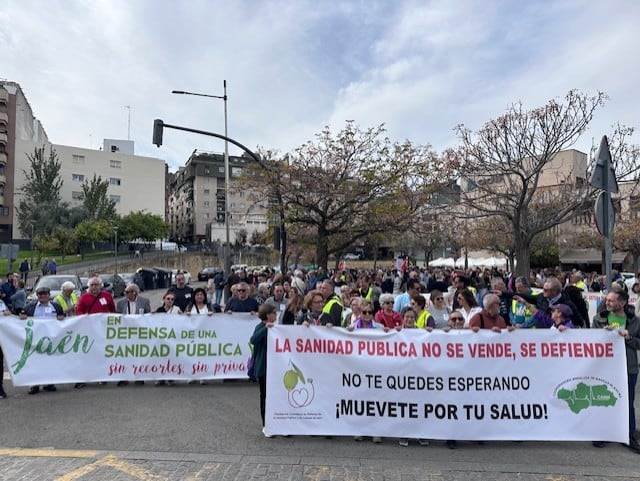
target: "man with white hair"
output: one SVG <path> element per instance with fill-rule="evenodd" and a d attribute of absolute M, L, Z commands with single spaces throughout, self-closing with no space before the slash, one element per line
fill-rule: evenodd
<path fill-rule="evenodd" d="M 118 301 L 117 308 L 117 312 L 123 314 L 143 314 L 151 312 L 150 301 L 146 298 L 139 295 L 140 289 L 135 283 L 131 283 L 126 286 L 124 293 L 125 293 L 125 299 Z"/>
<path fill-rule="evenodd" d="M 75 315 L 75 312 L 78 301 L 78 298 L 74 291 L 76 287 L 74 283 L 70 281 L 65 281 L 61 286 L 61 293 L 57 295 L 53 300 L 63 309 L 65 316 L 71 316 Z"/>
<path fill-rule="evenodd" d="M 469 324 L 470 328 L 476 332 L 480 329 L 490 329 L 499 333 L 503 329 L 507 329 L 507 325 L 503 317 L 499 315 L 500 307 L 500 298 L 496 295 L 491 293 L 486 295 L 483 299 L 483 304 L 484 308 L 470 319 Z"/>
<path fill-rule="evenodd" d="M 100 313 L 116 313 L 116 308 L 112 295 L 103 289 L 103 281 L 98 275 L 89 279 L 88 290 L 80 298 L 77 303 L 76 312 L 78 315 Z"/>

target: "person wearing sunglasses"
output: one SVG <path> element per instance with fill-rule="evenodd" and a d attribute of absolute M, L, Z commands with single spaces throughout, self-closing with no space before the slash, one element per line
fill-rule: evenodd
<path fill-rule="evenodd" d="M 352 324 L 347 327 L 347 330 L 352 331 L 355 329 L 377 329 L 381 326 L 375 322 L 373 318 L 374 310 L 373 303 L 366 299 L 360 299 L 360 316 Z M 372 442 L 379 445 L 382 441 L 382 438 L 378 436 L 372 437 Z M 362 441 L 365 437 L 359 435 L 354 437 L 354 441 Z"/>
<path fill-rule="evenodd" d="M 387 328 L 392 329 L 402 325 L 402 319 L 399 313 L 394 310 L 394 298 L 392 294 L 381 294 L 380 299 L 381 308 L 375 315 L 375 320 Z"/>
<path fill-rule="evenodd" d="M 175 294 L 171 291 L 167 291 L 163 297 L 163 304 L 157 309 L 156 309 L 155 313 L 182 314 L 182 310 L 174 304 L 175 300 Z"/>
<path fill-rule="evenodd" d="M 124 314 L 143 314 L 151 312 L 150 302 L 148 298 L 143 297 L 139 295 L 140 289 L 138 285 L 134 283 L 131 283 L 126 286 L 124 293 L 125 293 L 125 299 L 118 300 L 117 307 L 117 312 Z"/>
<path fill-rule="evenodd" d="M 255 298 L 250 296 L 250 287 L 247 282 L 241 281 L 235 285 L 236 296 L 230 298 L 225 307 L 225 312 L 231 314 L 235 312 L 241 312 L 254 314 L 258 312 L 260 306 Z"/>
<path fill-rule="evenodd" d="M 352 331 L 355 329 L 379 329 L 383 327 L 374 320 L 374 312 L 373 303 L 368 300 L 360 298 L 354 298 L 358 305 L 357 308 L 359 314 L 353 322 L 347 326 L 347 330 Z"/>
<path fill-rule="evenodd" d="M 435 289 L 430 292 L 430 301 L 431 305 L 429 306 L 428 311 L 434 319 L 436 329 L 443 329 L 449 326 L 449 317 L 451 314 L 451 309 L 445 304 L 443 293 L 439 290 Z"/>

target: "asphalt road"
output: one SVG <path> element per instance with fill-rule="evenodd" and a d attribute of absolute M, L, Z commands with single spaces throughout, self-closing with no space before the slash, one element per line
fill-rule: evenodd
<path fill-rule="evenodd" d="M 138 480 L 330 480 L 346 481 L 369 480 L 490 480 L 494 481 L 531 480 L 567 481 L 582 480 L 640 480 L 640 457 L 621 445 L 610 444 L 600 450 L 585 442 L 512 442 L 460 443 L 458 450 L 450 450 L 439 440 L 426 447 L 411 444 L 408 448 L 400 447 L 395 439 L 386 439 L 378 446 L 368 441 L 356 442 L 349 437 L 331 438 L 302 436 L 266 438 L 262 435 L 258 404 L 258 386 L 244 381 L 158 387 L 151 383 L 140 386 L 92 385 L 77 391 L 70 385 L 58 385 L 58 392 L 29 396 L 25 387 L 14 388 L 9 381 L 4 381 L 9 398 L 0 401 L 0 480 L 121 481 Z M 145 292 L 154 307 L 158 306 L 163 291 Z"/>

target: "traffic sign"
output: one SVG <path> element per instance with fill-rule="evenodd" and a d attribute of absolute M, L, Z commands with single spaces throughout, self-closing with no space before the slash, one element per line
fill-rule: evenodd
<path fill-rule="evenodd" d="M 598 189 L 613 193 L 618 193 L 618 187 L 608 142 L 607 137 L 603 135 L 600 146 L 596 154 L 596 162 L 590 181 L 591 185 Z"/>
<path fill-rule="evenodd" d="M 613 233 L 613 229 L 615 222 L 615 212 L 613 203 L 610 195 L 603 191 L 598 196 L 595 203 L 595 221 L 598 232 L 605 237 L 609 236 Z M 605 215 L 605 206 L 607 206 L 606 218 Z"/>

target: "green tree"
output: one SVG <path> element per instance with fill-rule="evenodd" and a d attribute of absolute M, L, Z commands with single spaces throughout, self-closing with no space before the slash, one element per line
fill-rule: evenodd
<path fill-rule="evenodd" d="M 170 228 L 161 216 L 142 211 L 135 211 L 123 216 L 118 223 L 118 235 L 122 242 L 128 242 L 136 239 L 140 239 L 146 242 L 152 242 L 157 239 L 163 239 L 168 235 Z"/>
<path fill-rule="evenodd" d="M 66 255 L 74 252 L 77 248 L 77 241 L 75 231 L 65 227 L 59 226 L 55 228 L 50 237 L 55 243 L 55 249 L 59 250 L 62 261 L 64 261 Z"/>
<path fill-rule="evenodd" d="M 74 233 L 77 240 L 78 245 L 80 249 L 80 253 L 83 259 L 89 247 L 95 248 L 95 242 L 103 241 L 110 239 L 112 232 L 112 226 L 105 220 L 100 220 L 86 219 L 78 224 L 74 229 Z"/>
<path fill-rule="evenodd" d="M 89 217 L 95 219 L 103 219 L 109 221 L 114 221 L 118 217 L 115 207 L 116 203 L 108 197 L 109 179 L 102 180 L 102 177 L 95 174 L 91 180 L 86 180 L 82 185 L 82 189 L 84 198 L 82 207 Z"/>
<path fill-rule="evenodd" d="M 61 201 L 60 191 L 64 182 L 60 176 L 60 163 L 56 151 L 51 146 L 47 155 L 44 146 L 35 148 L 33 154 L 27 154 L 30 169 L 22 171 L 25 177 L 25 184 L 18 190 L 23 194 L 17 206 L 17 215 L 19 227 L 24 236 L 31 236 L 31 224 L 34 234 L 51 234 L 56 226 L 67 224 L 69 208 L 67 203 Z"/>

